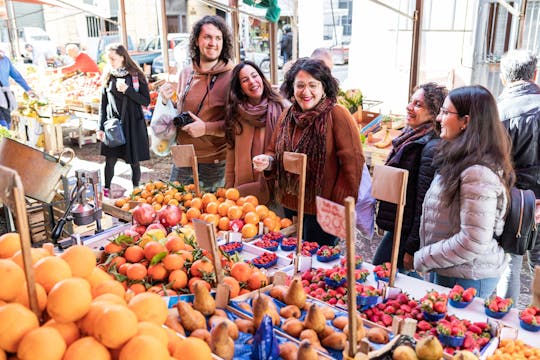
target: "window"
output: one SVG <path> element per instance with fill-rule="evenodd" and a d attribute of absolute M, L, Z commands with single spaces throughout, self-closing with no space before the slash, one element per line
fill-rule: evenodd
<path fill-rule="evenodd" d="M 488 3 L 488 23 L 486 31 L 485 46 L 485 60 L 488 62 L 499 62 L 502 55 L 509 50 L 510 33 L 512 22 L 512 15 L 503 7 L 497 3 Z M 514 2 L 509 2 L 509 6 L 514 6 Z"/>
<path fill-rule="evenodd" d="M 101 26 L 101 21 L 99 18 L 95 17 L 87 16 L 86 18 L 87 32 L 87 36 L 90 37 L 98 37 L 100 32 Z"/>

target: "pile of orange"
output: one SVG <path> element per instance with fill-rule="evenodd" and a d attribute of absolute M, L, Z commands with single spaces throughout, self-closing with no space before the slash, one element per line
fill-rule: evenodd
<path fill-rule="evenodd" d="M 152 205 L 157 210 L 166 205 L 182 205 L 183 202 L 193 198 L 193 192 L 196 187 L 192 184 L 184 186 L 177 182 L 169 183 L 165 183 L 161 181 L 151 181 L 139 187 L 134 188 L 130 195 L 115 200 L 115 206 L 119 207 L 126 211 L 130 211 L 129 201 L 145 202 Z"/>
<path fill-rule="evenodd" d="M 498 349 L 495 350 L 493 354 L 486 359 L 491 360 L 508 360 L 519 359 L 536 360 L 540 360 L 540 348 L 535 348 L 529 345 L 525 344 L 522 340 L 517 340 L 511 339 L 505 338 L 507 339 L 501 339 Z"/>

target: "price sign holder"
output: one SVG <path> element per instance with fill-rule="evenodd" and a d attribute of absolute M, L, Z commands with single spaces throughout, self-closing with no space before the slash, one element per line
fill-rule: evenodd
<path fill-rule="evenodd" d="M 216 240 L 214 228 L 213 224 L 202 221 L 203 220 L 193 219 L 194 230 L 197 242 L 200 248 L 208 251 L 212 256 L 213 263 L 214 269 L 216 276 L 216 280 L 217 284 L 223 284 L 223 280 L 224 276 L 223 271 L 221 264 L 221 257 Z"/>
<path fill-rule="evenodd" d="M 303 219 L 304 211 L 305 191 L 306 175 L 307 159 L 307 155 L 302 153 L 284 152 L 283 159 L 283 164 L 285 171 L 299 175 L 298 200 L 298 206 L 297 211 L 298 215 L 297 228 L 297 238 L 296 255 L 294 261 L 294 272 L 293 276 L 298 273 L 298 259 L 301 253 L 301 249 L 303 229 Z"/>
<path fill-rule="evenodd" d="M 176 167 L 192 167 L 193 177 L 194 182 L 196 195 L 200 197 L 200 189 L 198 169 L 198 163 L 193 144 L 189 144 L 187 145 L 177 145 L 171 146 L 171 150 L 173 162 Z"/>

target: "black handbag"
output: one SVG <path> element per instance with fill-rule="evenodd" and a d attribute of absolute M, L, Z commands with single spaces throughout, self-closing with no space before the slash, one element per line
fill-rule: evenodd
<path fill-rule="evenodd" d="M 524 190 L 512 187 L 510 191 L 509 208 L 506 217 L 503 232 L 500 236 L 495 237 L 503 249 L 508 253 L 518 255 L 523 255 L 527 251 L 533 249 L 537 238 L 537 230 L 535 221 L 536 199 L 533 190 Z"/>
<path fill-rule="evenodd" d="M 122 125 L 122 121 L 121 118 L 125 115 L 126 101 L 126 95 L 123 96 L 122 105 L 122 109 L 121 113 L 117 116 L 114 115 L 118 113 L 115 100 L 110 91 L 107 91 L 107 96 L 109 100 L 109 104 L 111 105 L 110 110 L 107 111 L 107 118 L 104 123 L 104 131 L 105 135 L 103 141 L 105 145 L 112 148 L 124 145 L 126 144 L 126 140 Z"/>

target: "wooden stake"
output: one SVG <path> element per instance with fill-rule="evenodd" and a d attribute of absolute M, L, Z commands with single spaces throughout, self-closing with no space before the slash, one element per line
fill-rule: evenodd
<path fill-rule="evenodd" d="M 215 237 L 214 225 L 203 221 L 202 220 L 194 219 L 193 222 L 196 239 L 198 244 L 200 248 L 208 250 L 212 256 L 213 263 L 216 276 L 216 280 L 217 284 L 222 284 L 224 276 L 223 271 L 221 264 L 221 257 Z"/>
<path fill-rule="evenodd" d="M 305 194 L 306 171 L 307 165 L 307 155 L 302 153 L 284 152 L 283 159 L 284 170 L 299 175 L 298 202 L 298 207 L 297 211 L 298 215 L 297 228 L 297 241 L 296 254 L 294 262 L 294 275 L 296 275 L 298 271 L 298 264 L 301 251 L 302 237 Z"/>
<path fill-rule="evenodd" d="M 348 197 L 345 200 L 345 222 L 347 235 L 346 239 L 347 281 L 348 290 L 347 293 L 348 315 L 349 331 L 348 338 L 349 344 L 353 344 L 348 349 L 348 355 L 350 358 L 354 358 L 356 354 L 357 345 L 357 315 L 356 294 L 355 263 L 355 221 L 356 217 L 355 212 L 355 199 Z"/>
<path fill-rule="evenodd" d="M 176 167 L 191 167 L 192 169 L 196 195 L 200 197 L 200 189 L 198 169 L 198 163 L 196 154 L 194 148 L 192 144 L 186 145 L 177 145 L 171 146 L 171 150 L 173 162 Z"/>

